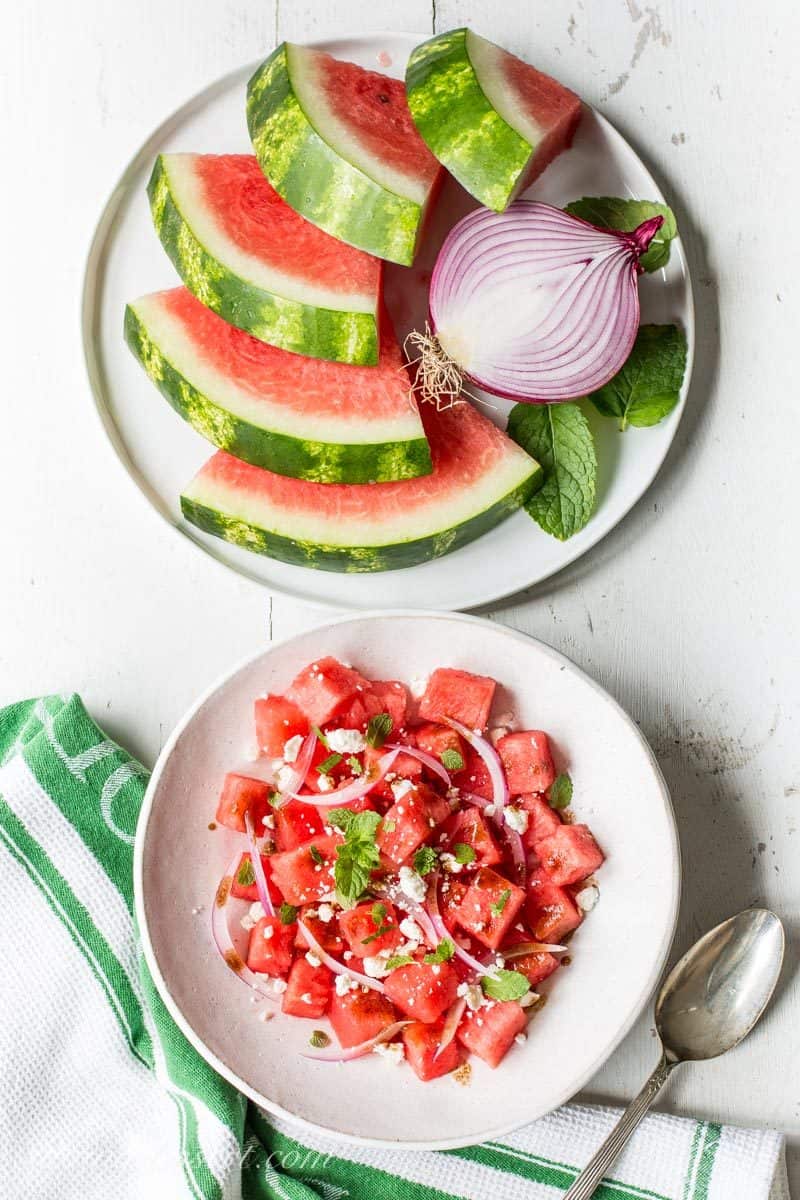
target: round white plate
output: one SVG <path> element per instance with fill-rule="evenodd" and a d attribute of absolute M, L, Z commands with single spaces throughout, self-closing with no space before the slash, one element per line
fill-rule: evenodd
<path fill-rule="evenodd" d="M 635 724 L 601 688 L 560 654 L 507 628 L 473 617 L 406 610 L 344 618 L 262 651 L 216 684 L 191 707 L 166 744 L 150 780 L 138 828 L 134 871 L 137 915 L 148 965 L 169 1010 L 194 1047 L 228 1080 L 269 1111 L 351 1140 L 434 1149 L 466 1145 L 506 1133 L 565 1102 L 588 1081 L 620 1041 L 649 998 L 661 972 L 673 936 L 680 888 L 679 852 L 669 796 L 655 759 Z M 515 1047 L 495 1072 L 473 1057 L 471 1082 L 466 1087 L 447 1077 L 423 1085 L 405 1064 L 399 1068 L 374 1055 L 343 1065 L 313 1062 L 300 1056 L 312 1029 L 326 1023 L 278 1016 L 266 1024 L 257 1019 L 250 989 L 221 961 L 210 935 L 210 912 L 217 885 L 243 838 L 224 829 L 209 830 L 224 772 L 241 767 L 252 740 L 253 699 L 266 691 L 282 692 L 302 666 L 327 653 L 352 663 L 371 678 L 426 677 L 435 666 L 450 665 L 494 676 L 502 683 L 497 710 L 513 710 L 520 726 L 545 728 L 552 736 L 558 767 L 569 770 L 574 783 L 574 813 L 591 826 L 608 858 L 599 873 L 600 900 L 572 941 L 572 963 L 554 975 L 549 1003 L 533 1019 L 525 1046 Z"/>
<path fill-rule="evenodd" d="M 254 68 L 253 64 L 211 85 L 161 125 L 130 163 L 101 217 L 88 260 L 83 303 L 84 344 L 91 384 L 100 416 L 116 453 L 141 492 L 166 520 L 222 564 L 277 591 L 313 603 L 345 608 L 387 608 L 400 596 L 409 607 L 425 608 L 434 598 L 441 609 L 465 609 L 495 601 L 549 577 L 593 546 L 623 518 L 654 479 L 674 437 L 688 390 L 694 342 L 694 322 L 691 286 L 680 240 L 674 240 L 667 270 L 644 276 L 640 284 L 643 321 L 679 323 L 687 332 L 689 356 L 681 404 L 659 426 L 618 433 L 616 423 L 587 410 L 597 441 L 599 471 L 597 508 L 586 528 L 564 544 L 548 536 L 522 511 L 465 548 L 436 560 L 407 569 L 371 575 L 335 574 L 276 562 L 203 534 L 182 519 L 178 495 L 214 449 L 167 405 L 123 343 L 122 320 L 126 302 L 178 281 L 153 229 L 145 187 L 158 152 L 251 152 L 244 115 L 246 81 Z M 585 195 L 615 195 L 664 200 L 654 180 L 622 136 L 597 112 L 587 109 L 571 150 L 560 156 L 526 194 L 558 206 Z M 427 286 L 438 243 L 455 221 L 475 204 L 453 181 L 446 182 L 420 260 L 411 270 L 386 264 L 387 297 L 400 336 L 423 323 L 427 312 Z M 408 55 L 426 34 L 361 35 L 316 44 L 340 58 L 402 76 Z M 485 413 L 504 428 L 510 403 L 489 397 Z M 391 67 L 378 64 L 378 54 L 391 56 Z"/>

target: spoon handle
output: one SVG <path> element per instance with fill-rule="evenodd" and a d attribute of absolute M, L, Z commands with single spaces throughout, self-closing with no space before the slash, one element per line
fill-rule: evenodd
<path fill-rule="evenodd" d="M 590 1200 L 605 1174 L 615 1161 L 646 1114 L 677 1063 L 669 1061 L 663 1051 L 661 1059 L 637 1096 L 628 1106 L 617 1124 L 564 1196 L 564 1200 Z"/>

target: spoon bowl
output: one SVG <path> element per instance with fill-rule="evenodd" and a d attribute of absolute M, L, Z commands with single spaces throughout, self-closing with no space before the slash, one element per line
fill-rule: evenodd
<path fill-rule="evenodd" d="M 785 938 L 782 924 L 772 912 L 762 909 L 750 909 L 731 917 L 701 938 L 673 968 L 661 988 L 655 1008 L 656 1025 L 668 1059 L 673 1062 L 713 1059 L 738 1045 L 752 1029 L 762 1014 L 776 986 L 782 965 Z"/>

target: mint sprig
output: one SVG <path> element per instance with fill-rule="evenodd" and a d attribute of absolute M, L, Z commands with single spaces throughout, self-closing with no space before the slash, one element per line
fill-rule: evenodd
<path fill-rule="evenodd" d="M 596 497 L 597 461 L 594 440 L 586 418 L 576 403 L 563 403 L 552 405 L 518 404 L 511 411 L 508 422 L 508 435 L 539 463 L 544 473 L 544 482 L 526 505 L 526 510 L 544 531 L 564 542 L 585 527 L 593 511 Z"/>
<path fill-rule="evenodd" d="M 358 813 L 345 809 L 335 809 L 328 814 L 327 822 L 344 833 L 345 841 L 337 846 L 334 868 L 334 880 L 338 898 L 343 907 L 352 907 L 360 898 L 369 884 L 372 871 L 379 866 L 380 859 L 375 837 L 381 819 L 380 814 L 370 810 Z"/>
<path fill-rule="evenodd" d="M 432 847 L 425 845 L 416 851 L 413 861 L 414 870 L 421 876 L 429 874 L 435 867 L 437 863 L 437 856 L 435 851 Z"/>
<path fill-rule="evenodd" d="M 673 410 L 679 400 L 686 367 L 687 353 L 686 335 L 676 325 L 641 325 L 632 350 L 621 370 L 606 384 L 589 397 L 601 414 L 619 419 L 620 430 L 624 431 L 629 426 L 648 427 L 658 423 Z"/>
<path fill-rule="evenodd" d="M 429 953 L 424 956 L 424 962 L 427 964 L 440 964 L 448 961 L 455 955 L 455 947 L 453 941 L 449 938 L 443 938 L 438 944 L 433 952 Z"/>
<path fill-rule="evenodd" d="M 643 222 L 656 215 L 664 216 L 664 223 L 653 239 L 648 249 L 639 261 L 645 271 L 651 272 L 666 266 L 670 256 L 670 244 L 677 233 L 677 226 L 674 214 L 668 206 L 656 202 L 610 197 L 584 197 L 565 206 L 565 211 L 601 228 L 630 232 Z"/>

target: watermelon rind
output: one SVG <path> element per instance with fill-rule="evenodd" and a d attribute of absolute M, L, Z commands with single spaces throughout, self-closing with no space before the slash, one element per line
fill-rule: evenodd
<path fill-rule="evenodd" d="M 205 439 L 243 461 L 282 475 L 323 483 L 366 483 L 410 478 L 431 473 L 430 450 L 419 420 L 414 414 L 396 422 L 394 439 L 377 442 L 321 440 L 322 422 L 308 415 L 303 419 L 277 405 L 256 404 L 231 381 L 221 380 L 205 363 L 194 361 L 194 349 L 174 319 L 164 312 L 159 293 L 127 305 L 123 331 L 129 347 L 168 402 Z M 336 423 L 328 420 L 326 431 L 332 439 L 337 436 Z M 372 423 L 362 420 L 361 427 L 368 432 Z M 269 414 L 270 427 L 262 423 Z"/>
<path fill-rule="evenodd" d="M 251 140 L 262 170 L 276 191 L 306 219 L 343 241 L 383 258 L 406 266 L 413 262 L 428 195 L 418 184 L 381 164 L 369 161 L 370 174 L 343 156 L 353 150 L 345 145 L 319 98 L 314 79 L 317 51 L 283 42 L 251 77 L 247 89 L 247 121 Z"/>
<path fill-rule="evenodd" d="M 503 211 L 527 180 L 529 166 L 543 135 L 503 81 L 500 59 L 506 52 L 464 27 L 435 36 L 414 49 L 407 64 L 406 81 L 408 104 L 416 126 L 432 152 L 465 189 L 489 209 Z"/>
<path fill-rule="evenodd" d="M 500 468 L 479 479 L 452 503 L 432 503 L 428 509 L 411 515 L 396 510 L 388 520 L 378 515 L 372 524 L 351 529 L 343 522 L 274 507 L 199 473 L 181 494 L 181 509 L 186 520 L 204 532 L 251 551 L 294 565 L 340 573 L 371 573 L 411 567 L 452 552 L 483 535 L 525 504 L 543 482 L 542 467 L 526 455 L 510 454 Z"/>
<path fill-rule="evenodd" d="M 191 179 L 191 155 L 176 154 L 157 157 L 147 189 L 155 228 L 163 246 L 185 285 L 199 300 L 223 318 L 261 340 L 286 350 L 322 359 L 373 366 L 378 360 L 377 296 L 363 312 L 312 303 L 270 289 L 244 276 L 223 260 L 224 238 L 218 238 L 223 249 L 215 254 L 207 243 L 214 228 L 213 215 L 203 211 Z"/>

